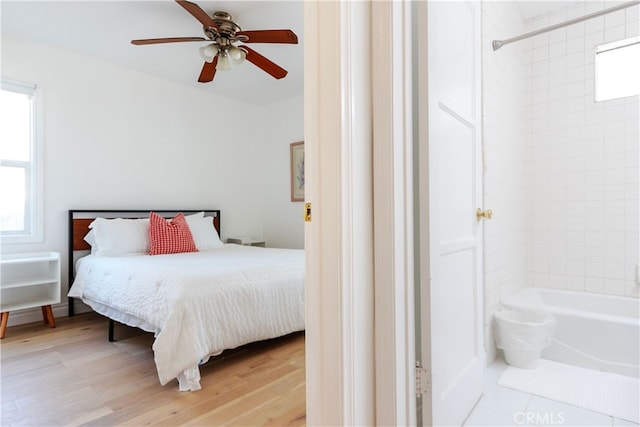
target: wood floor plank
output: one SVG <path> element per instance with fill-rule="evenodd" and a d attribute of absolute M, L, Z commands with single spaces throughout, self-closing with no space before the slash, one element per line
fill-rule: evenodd
<path fill-rule="evenodd" d="M 39 426 L 58 426 L 71 424 L 71 420 L 81 417 L 87 413 L 104 407 L 100 398 L 99 392 L 89 387 L 83 387 L 70 391 L 67 389 L 63 395 L 53 396 L 49 396 L 45 399 L 29 399 L 27 403 L 17 404 L 21 413 L 27 414 L 30 418 L 35 420 Z M 64 396 L 63 400 L 59 396 Z M 82 405 L 77 404 L 82 401 Z"/>
<path fill-rule="evenodd" d="M 36 368 L 31 371 L 22 372 L 12 375 L 9 370 L 2 366 L 2 393 L 4 398 L 6 392 L 11 395 L 15 402 L 19 402 L 23 398 L 48 391 L 63 386 L 61 385 L 82 383 L 82 387 L 85 385 L 81 378 L 75 372 L 67 371 L 60 363 L 55 365 Z"/>
<path fill-rule="evenodd" d="M 3 357 L 2 367 L 15 375 L 31 371 L 42 368 L 46 369 L 63 362 L 62 356 L 58 351 L 54 351 L 51 349 L 43 349 L 22 355 L 18 355 L 11 357 Z"/>
<path fill-rule="evenodd" d="M 274 404 L 280 394 L 289 389 L 295 384 L 299 384 L 303 379 L 305 373 L 296 371 L 278 378 L 278 381 L 264 385 L 244 394 L 239 398 L 234 399 L 227 403 L 209 411 L 187 423 L 187 425 L 201 426 L 204 425 L 235 425 L 236 418 L 253 410 L 261 410 Z"/>
<path fill-rule="evenodd" d="M 163 406 L 152 411 L 140 411 L 140 415 L 131 418 L 126 421 L 127 425 L 137 426 L 142 425 L 182 425 L 198 414 L 208 411 L 215 405 L 214 400 L 207 396 L 203 398 L 202 393 L 206 393 L 206 390 L 192 393 L 184 393 L 178 398 Z M 229 377 L 217 385 L 222 388 L 231 388 L 238 384 L 245 381 L 238 377 Z"/>
<path fill-rule="evenodd" d="M 43 328 L 41 322 L 7 328 L 7 337 L 0 342 L 0 385 L 2 401 L 0 425 L 39 426 L 85 425 L 90 426 L 132 425 L 238 425 L 305 425 L 304 334 L 300 333 L 227 351 L 201 367 L 203 390 L 196 392 L 179 392 L 176 380 L 162 387 L 158 379 L 151 348 L 153 335 L 119 329 L 116 335 L 124 338 L 114 343 L 109 343 L 106 338 L 107 321 L 94 312 L 69 318 L 57 319 L 55 329 Z"/>
<path fill-rule="evenodd" d="M 255 408 L 233 420 L 233 425 L 244 426 L 254 425 L 285 426 L 299 425 L 304 424 L 305 412 L 304 405 L 299 405 L 300 401 L 299 397 L 305 393 L 304 384 L 300 384 L 284 392 L 273 400 L 271 404 L 266 407 Z"/>
<path fill-rule="evenodd" d="M 114 413 L 112 409 L 108 407 L 102 406 L 102 407 L 89 411 L 85 411 L 77 416 L 77 417 L 70 420 L 67 424 L 69 426 L 79 426 L 88 424 L 95 425 L 99 424 L 93 424 L 96 420 L 108 414 Z"/>

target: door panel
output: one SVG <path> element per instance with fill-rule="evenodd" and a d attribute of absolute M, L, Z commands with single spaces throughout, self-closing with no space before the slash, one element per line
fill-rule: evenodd
<path fill-rule="evenodd" d="M 429 313 L 429 323 L 423 323 L 423 328 L 429 328 L 432 383 L 431 419 L 423 418 L 423 425 L 461 425 L 482 394 L 484 359 L 482 341 L 481 295 L 482 229 L 475 216 L 476 207 L 481 207 L 482 178 L 481 171 L 480 62 L 480 2 L 427 2 L 427 9 L 428 148 L 429 252 L 429 283 L 430 300 L 427 307 L 421 307 L 422 314 Z"/>
<path fill-rule="evenodd" d="M 465 117 L 474 117 L 479 110 L 475 98 L 479 88 L 476 83 L 474 74 L 477 62 L 480 57 L 479 32 L 480 2 L 471 7 L 469 2 L 449 1 L 445 2 L 434 2 L 428 5 L 429 11 L 429 51 L 436 47 L 438 59 L 444 66 L 433 70 L 433 61 L 429 63 L 429 72 L 431 76 L 443 84 L 438 100 L 453 110 Z M 436 13 L 438 18 L 432 19 Z"/>
<path fill-rule="evenodd" d="M 461 238 L 472 239 L 476 237 L 477 227 L 475 218 L 468 213 L 474 211 L 476 206 L 475 192 L 469 190 L 469 186 L 475 184 L 475 143 L 475 129 L 473 125 L 455 113 L 444 104 L 440 103 L 436 112 L 438 123 L 433 129 L 432 138 L 438 141 L 442 141 L 447 146 L 437 150 L 437 162 L 434 166 L 438 175 L 438 179 L 443 188 L 439 192 L 438 205 L 446 209 L 445 215 L 440 224 L 440 245 L 450 244 Z"/>
<path fill-rule="evenodd" d="M 474 249 L 464 249 L 441 256 L 441 280 L 447 287 L 442 286 L 435 289 L 435 299 L 439 302 L 434 308 L 437 319 L 448 319 L 450 326 L 448 330 L 451 335 L 448 339 L 444 339 L 438 351 L 434 353 L 434 365 L 438 367 L 442 383 L 450 387 L 462 379 L 462 375 L 469 365 L 469 355 L 475 353 L 475 297 L 475 264 L 476 254 Z"/>

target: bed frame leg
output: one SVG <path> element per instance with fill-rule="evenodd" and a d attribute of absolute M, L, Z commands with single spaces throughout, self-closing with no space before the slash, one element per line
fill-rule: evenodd
<path fill-rule="evenodd" d="M 115 326 L 114 320 L 110 319 L 109 320 L 108 337 L 108 341 L 111 342 L 115 342 L 114 336 L 114 332 Z"/>

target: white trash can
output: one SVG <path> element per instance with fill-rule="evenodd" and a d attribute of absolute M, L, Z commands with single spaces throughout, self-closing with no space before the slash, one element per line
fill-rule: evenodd
<path fill-rule="evenodd" d="M 522 310 L 507 308 L 502 308 L 494 314 L 497 326 L 496 337 L 496 343 L 498 348 L 503 350 L 506 362 L 510 365 L 520 368 L 532 369 L 537 367 L 540 357 L 541 350 L 549 346 L 556 329 L 556 321 L 552 314 L 544 311 Z"/>

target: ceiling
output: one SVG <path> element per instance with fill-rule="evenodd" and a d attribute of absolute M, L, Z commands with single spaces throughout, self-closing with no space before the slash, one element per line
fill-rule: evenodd
<path fill-rule="evenodd" d="M 207 42 L 193 42 L 135 46 L 129 42 L 133 39 L 192 36 L 203 37 L 202 25 L 178 4 L 171 0 L 137 1 L 118 0 L 106 1 L 89 0 L 81 1 L 16 1 L 0 0 L 0 11 L 2 36 L 8 35 L 38 42 L 93 57 L 244 102 L 260 105 L 266 105 L 303 93 L 303 1 L 226 1 L 192 0 L 211 16 L 216 11 L 227 11 L 243 30 L 274 29 L 292 29 L 298 37 L 300 44 L 251 44 L 252 48 L 287 70 L 288 74 L 284 79 L 277 80 L 247 61 L 227 72 L 218 71 L 213 82 L 203 84 L 197 82 L 203 62 L 197 50 Z"/>
<path fill-rule="evenodd" d="M 46 1 L 0 0 L 1 34 L 26 39 L 90 56 L 206 91 L 252 104 L 267 105 L 303 93 L 303 0 L 278 1 L 262 0 L 245 1 L 233 0 L 192 0 L 210 15 L 217 11 L 228 11 L 243 30 L 289 28 L 297 34 L 300 43 L 296 45 L 252 44 L 253 48 L 287 70 L 289 75 L 278 81 L 247 61 L 228 72 L 218 72 L 213 82 L 202 84 L 197 81 L 203 62 L 197 49 L 207 43 L 197 42 L 134 46 L 129 42 L 134 39 L 191 36 L 202 37 L 202 26 L 197 20 L 172 0 L 136 1 L 122 0 Z M 523 18 L 528 19 L 569 4 L 565 1 L 518 1 Z"/>

